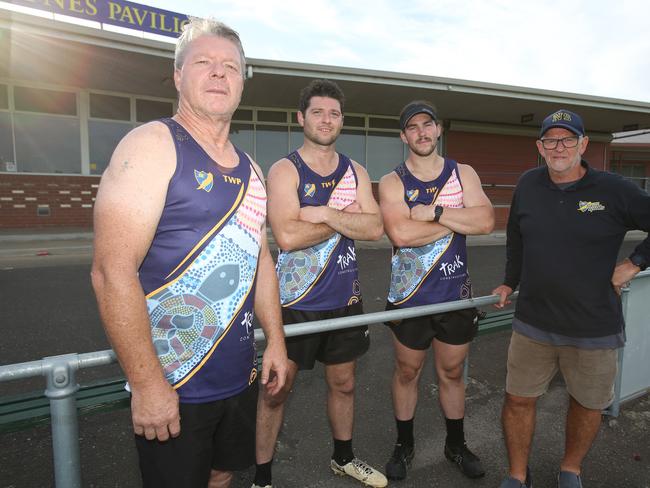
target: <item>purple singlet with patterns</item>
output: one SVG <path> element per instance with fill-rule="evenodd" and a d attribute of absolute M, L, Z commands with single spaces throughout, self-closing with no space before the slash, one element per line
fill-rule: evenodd
<path fill-rule="evenodd" d="M 391 263 L 391 280 L 388 301 L 398 307 L 409 307 L 454 301 L 471 297 L 471 284 L 467 269 L 466 235 L 452 233 L 423 246 L 394 248 Z M 442 172 L 434 181 L 424 182 L 416 178 L 403 163 L 394 170 L 404 185 L 404 200 L 410 209 L 419 204 L 428 205 L 434 203 L 443 207 L 458 208 L 463 207 L 463 190 L 456 161 L 445 158 Z"/>
<path fill-rule="evenodd" d="M 337 233 L 324 241 L 308 248 L 289 252 L 280 250 L 277 265 L 282 306 L 298 310 L 321 311 L 341 308 L 361 301 L 361 296 L 354 240 Z M 339 164 L 332 174 L 323 177 L 311 170 L 295 150 L 287 157 L 294 165 L 299 175 L 298 196 L 301 208 L 308 206 L 326 206 L 341 210 L 356 201 L 357 176 L 352 163 L 346 156 L 339 154 Z"/>
<path fill-rule="evenodd" d="M 240 163 L 234 168 L 219 167 L 183 127 L 172 119 L 162 119 L 170 130 L 176 149 L 176 170 L 169 183 L 165 204 L 152 244 L 140 268 L 139 277 L 147 299 L 153 343 L 167 379 L 177 391 L 182 402 L 201 403 L 232 397 L 242 391 L 255 380 L 257 373 L 256 355 L 252 324 L 257 264 L 266 212 L 266 191 L 246 154 L 236 149 Z"/>

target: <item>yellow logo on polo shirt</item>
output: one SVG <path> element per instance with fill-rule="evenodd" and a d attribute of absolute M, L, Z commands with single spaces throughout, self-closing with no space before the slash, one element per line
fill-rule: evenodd
<path fill-rule="evenodd" d="M 596 211 L 600 211 L 605 210 L 605 206 L 599 202 L 579 201 L 578 204 L 578 211 L 584 213 L 588 212 L 590 213 Z"/>

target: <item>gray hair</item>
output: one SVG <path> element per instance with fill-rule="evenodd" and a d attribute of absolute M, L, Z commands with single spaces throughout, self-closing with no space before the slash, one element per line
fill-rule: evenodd
<path fill-rule="evenodd" d="M 239 51 L 241 60 L 242 76 L 244 79 L 246 75 L 246 60 L 242 44 L 238 33 L 227 25 L 212 18 L 205 19 L 196 17 L 189 17 L 189 22 L 184 25 L 182 33 L 179 38 L 175 48 L 174 65 L 175 69 L 180 69 L 183 64 L 187 49 L 192 42 L 202 36 L 207 35 L 211 35 L 226 39 L 235 44 Z"/>

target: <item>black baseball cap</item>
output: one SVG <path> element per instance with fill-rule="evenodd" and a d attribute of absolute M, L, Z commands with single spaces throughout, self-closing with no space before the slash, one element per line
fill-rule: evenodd
<path fill-rule="evenodd" d="M 564 109 L 560 109 L 546 117 L 542 123 L 540 134 L 540 139 L 550 128 L 558 127 L 566 129 L 579 136 L 584 136 L 585 132 L 583 122 L 580 116 L 573 112 Z"/>
<path fill-rule="evenodd" d="M 428 114 L 432 118 L 434 122 L 437 121 L 437 116 L 435 108 L 432 105 L 425 101 L 413 101 L 406 105 L 402 110 L 400 114 L 400 126 L 402 131 L 405 130 L 406 126 L 411 118 L 416 115 L 422 113 Z"/>

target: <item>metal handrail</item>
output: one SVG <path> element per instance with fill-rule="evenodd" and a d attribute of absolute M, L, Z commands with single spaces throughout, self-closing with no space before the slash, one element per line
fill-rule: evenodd
<path fill-rule="evenodd" d="M 55 486 L 69 488 L 81 488 L 81 478 L 76 397 L 79 386 L 76 381 L 76 372 L 81 369 L 112 364 L 118 360 L 114 351 L 109 349 L 95 352 L 54 356 L 34 361 L 0 366 L 0 382 L 22 379 L 39 376 L 45 376 L 47 384 L 45 394 L 50 402 L 50 407 L 55 480 Z M 422 306 L 311 322 L 307 323 L 286 325 L 284 328 L 286 337 L 372 324 L 492 304 L 499 302 L 499 297 L 494 295 L 439 304 Z M 254 333 L 256 342 L 264 340 L 263 330 L 256 329 Z"/>

